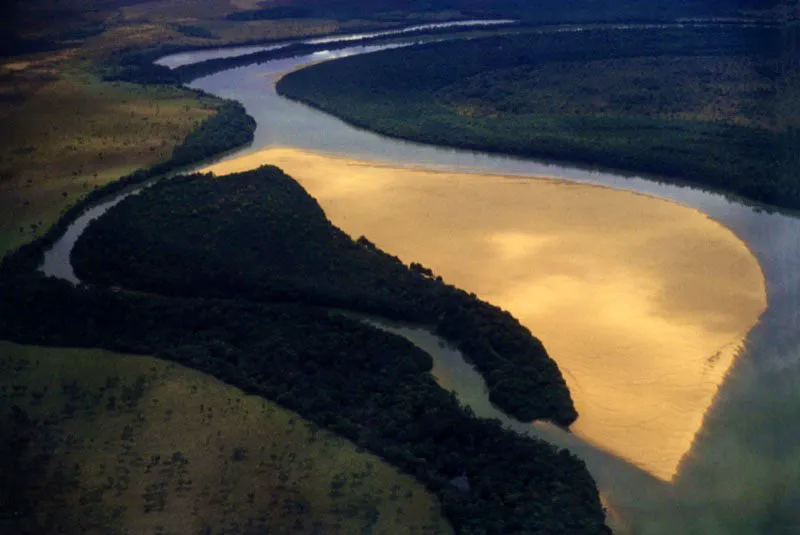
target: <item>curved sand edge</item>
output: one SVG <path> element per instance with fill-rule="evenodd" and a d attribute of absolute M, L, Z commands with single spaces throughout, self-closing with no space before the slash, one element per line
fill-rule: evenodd
<path fill-rule="evenodd" d="M 648 195 L 554 179 L 460 173 L 357 161 L 286 148 L 264 150 L 207 167 L 218 175 L 250 169 L 267 163 L 279 166 L 301 183 L 318 201 L 332 222 L 355 237 L 363 234 L 389 253 L 427 265 L 447 280 L 511 312 L 541 340 L 562 369 L 581 417 L 571 429 L 582 438 L 634 463 L 662 479 L 670 480 L 702 423 L 706 411 L 746 337 L 766 307 L 765 280 L 761 268 L 746 244 L 727 228 L 697 210 Z"/>

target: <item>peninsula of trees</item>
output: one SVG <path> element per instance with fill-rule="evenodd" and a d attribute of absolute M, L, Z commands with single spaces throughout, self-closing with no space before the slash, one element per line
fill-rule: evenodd
<path fill-rule="evenodd" d="M 296 303 L 349 310 L 427 326 L 460 347 L 486 378 L 492 401 L 519 420 L 548 419 L 566 427 L 577 416 L 565 384 L 555 363 L 548 357 L 542 344 L 509 314 L 446 283 L 419 264 L 406 265 L 377 249 L 364 237 L 355 241 L 330 223 L 318 204 L 299 184 L 276 168 L 266 167 L 258 171 L 234 175 L 219 180 L 193 176 L 163 182 L 123 202 L 84 232 L 73 251 L 73 264 L 79 277 L 86 282 L 177 297 L 234 298 L 267 303 Z"/>

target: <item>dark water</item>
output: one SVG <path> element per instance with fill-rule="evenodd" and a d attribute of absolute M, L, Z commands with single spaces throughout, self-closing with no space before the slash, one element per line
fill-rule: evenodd
<path fill-rule="evenodd" d="M 722 385 L 690 452 L 685 456 L 675 480 L 666 484 L 633 466 L 546 424 L 532 426 L 508 420 L 488 403 L 480 377 L 453 352 L 428 333 L 403 327 L 391 327 L 436 356 L 436 373 L 445 388 L 453 389 L 480 415 L 502 418 L 519 432 L 533 432 L 580 455 L 586 461 L 609 506 L 609 520 L 619 531 L 639 534 L 780 535 L 800 532 L 800 454 L 800 285 L 800 219 L 783 214 L 763 212 L 714 193 L 611 173 L 397 141 L 350 127 L 339 120 L 276 96 L 273 84 L 284 73 L 316 61 L 377 50 L 377 46 L 349 48 L 226 71 L 195 81 L 192 85 L 222 97 L 240 100 L 259 123 L 254 144 L 234 157 L 272 146 L 289 146 L 360 159 L 460 171 L 556 177 L 650 194 L 696 208 L 731 229 L 748 244 L 765 272 L 769 306 Z M 67 277 L 69 242 L 79 235 L 88 220 L 71 227 L 66 241 L 57 243 L 43 269 L 50 274 Z M 109 207 L 99 206 L 96 216 Z M 182 61 L 192 61 L 191 53 Z"/>

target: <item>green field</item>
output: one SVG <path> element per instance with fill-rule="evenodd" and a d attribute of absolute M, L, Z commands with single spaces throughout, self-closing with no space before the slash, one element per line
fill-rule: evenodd
<path fill-rule="evenodd" d="M 181 88 L 105 82 L 100 75 L 121 51 L 158 45 L 192 46 L 282 39 L 402 24 L 408 13 L 383 21 L 325 19 L 237 21 L 227 20 L 229 13 L 256 8 L 258 3 L 252 0 L 206 0 L 191 3 L 179 0 L 133 1 L 120 4 L 103 0 L 82 0 L 74 2 L 36 0 L 15 5 L 0 20 L 0 118 L 5 126 L 0 132 L 0 222 L 0 257 L 43 234 L 64 211 L 96 187 L 102 187 L 138 169 L 168 160 L 171 152 L 199 123 L 213 113 L 213 101 Z"/>
<path fill-rule="evenodd" d="M 120 83 L 105 83 L 80 68 L 62 68 L 56 79 L 39 88 L 21 104 L 8 111 L 4 117 L 13 127 L 0 130 L 0 142 L 5 147 L 0 160 L 0 256 L 40 235 L 58 220 L 63 210 L 97 187 L 105 185 L 142 167 L 167 160 L 175 146 L 181 143 L 192 129 L 213 113 L 214 105 L 210 99 L 197 99 L 191 92 L 167 87 L 144 87 Z"/>
<path fill-rule="evenodd" d="M 243 393 L 204 374 L 161 360 L 102 351 L 21 346 L 0 342 L 0 443 L 2 474 L 1 533 L 179 533 L 310 533 L 439 534 L 452 533 L 436 499 L 410 476 L 401 474 L 379 458 L 272 403 Z"/>

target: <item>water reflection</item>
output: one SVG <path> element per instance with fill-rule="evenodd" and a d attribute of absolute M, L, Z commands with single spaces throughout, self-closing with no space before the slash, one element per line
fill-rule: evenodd
<path fill-rule="evenodd" d="M 410 33 L 440 30 L 450 28 L 486 28 L 510 25 L 517 21 L 509 19 L 486 19 L 484 20 L 469 20 L 429 23 L 379 31 L 301 39 L 292 42 L 300 44 L 318 45 L 331 43 L 354 42 L 381 37 L 402 36 Z M 171 69 L 208 60 L 237 57 L 287 47 L 291 42 L 283 42 L 275 44 L 244 46 L 236 46 L 193 51 L 171 54 L 158 59 L 154 63 Z"/>
<path fill-rule="evenodd" d="M 210 60 L 235 57 L 272 50 L 276 50 L 288 46 L 288 42 L 274 45 L 264 45 L 244 46 L 203 50 L 172 54 L 158 59 L 155 64 L 174 69 L 186 65 Z"/>
<path fill-rule="evenodd" d="M 668 481 L 702 423 L 704 413 L 746 335 L 766 306 L 764 283 L 758 263 L 741 241 L 725 228 L 696 211 L 651 197 L 599 187 L 556 181 L 432 172 L 374 165 L 286 149 L 274 149 L 223 162 L 209 168 L 220 175 L 267 163 L 276 164 L 298 180 L 320 203 L 331 221 L 353 236 L 365 234 L 379 246 L 407 261 L 420 261 L 450 282 L 508 310 L 540 338 L 564 372 L 581 417 L 572 429 L 578 435 Z"/>

